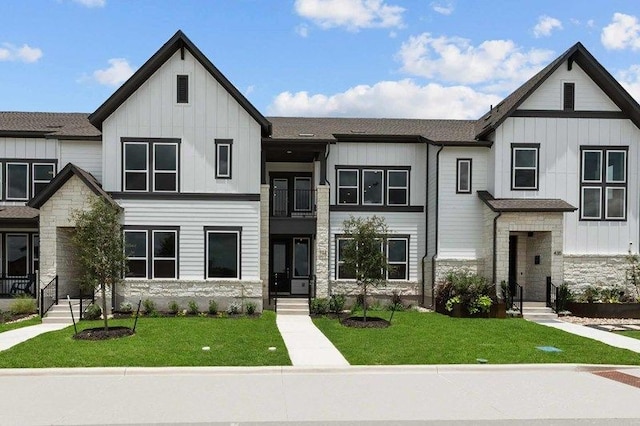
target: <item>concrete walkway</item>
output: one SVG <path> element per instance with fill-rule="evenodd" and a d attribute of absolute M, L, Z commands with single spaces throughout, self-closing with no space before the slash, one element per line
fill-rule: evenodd
<path fill-rule="evenodd" d="M 562 321 L 560 320 L 547 321 L 535 321 L 536 323 L 561 330 L 573 334 L 599 341 L 611 346 L 630 350 L 637 353 L 640 353 L 640 339 L 631 338 L 612 332 L 599 330 L 594 328 Z"/>
<path fill-rule="evenodd" d="M 67 327 L 71 324 L 38 324 L 40 325 L 29 326 L 0 333 L 0 351 L 3 351 L 23 342 L 35 337 L 41 334 L 62 329 Z"/>
<path fill-rule="evenodd" d="M 308 315 L 277 315 L 276 319 L 276 323 L 284 341 L 286 346 L 293 366 L 312 367 L 344 367 L 350 365 L 347 361 L 335 347 L 313 323 L 311 319 Z"/>

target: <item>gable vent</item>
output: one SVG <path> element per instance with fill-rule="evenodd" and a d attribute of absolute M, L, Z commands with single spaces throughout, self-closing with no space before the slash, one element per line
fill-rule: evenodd
<path fill-rule="evenodd" d="M 563 107 L 565 111 L 574 111 L 575 105 L 575 83 L 564 83 L 563 88 L 564 93 L 563 102 Z"/>
<path fill-rule="evenodd" d="M 177 75 L 177 103 L 188 103 L 188 75 Z"/>

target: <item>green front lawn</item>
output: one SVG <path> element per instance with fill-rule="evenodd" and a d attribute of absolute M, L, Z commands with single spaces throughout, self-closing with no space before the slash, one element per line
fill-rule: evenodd
<path fill-rule="evenodd" d="M 0 324 L 0 333 L 7 331 L 24 327 L 28 326 L 37 325 L 41 323 L 40 317 L 35 317 L 30 319 L 17 322 L 9 323 L 10 324 L 4 323 Z"/>
<path fill-rule="evenodd" d="M 277 329 L 273 312 L 265 311 L 260 318 L 210 318 L 194 317 L 172 318 L 139 318 L 135 336 L 103 341 L 82 341 L 72 339 L 73 327 L 41 335 L 0 353 L 0 367 L 6 368 L 49 367 L 148 366 L 244 366 L 291 365 L 285 345 Z M 110 320 L 109 325 L 133 326 L 133 319 Z M 79 324 L 80 329 L 102 326 L 102 321 L 84 321 Z M 268 351 L 271 346 L 277 347 L 277 351 Z M 209 345 L 210 351 L 201 350 Z"/>
<path fill-rule="evenodd" d="M 624 336 L 633 338 L 640 339 L 640 331 L 623 331 L 618 333 Z"/>
<path fill-rule="evenodd" d="M 555 329 L 520 319 L 468 319 L 452 318 L 435 313 L 397 312 L 390 327 L 385 329 L 359 329 L 344 327 L 336 319 L 314 318 L 314 323 L 334 344 L 352 365 L 445 364 L 463 364 L 478 363 L 477 359 L 485 359 L 492 364 L 541 363 L 636 364 L 640 364 L 640 354 L 622 349 L 614 348 L 599 342 L 577 336 Z M 539 351 L 536 346 L 553 346 L 564 351 L 555 353 Z M 371 314 L 388 319 L 389 313 L 375 312 Z"/>

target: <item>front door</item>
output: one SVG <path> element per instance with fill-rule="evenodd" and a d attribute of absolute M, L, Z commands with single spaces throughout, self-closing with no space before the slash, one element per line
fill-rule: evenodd
<path fill-rule="evenodd" d="M 291 247 L 290 240 L 273 240 L 271 246 L 272 262 L 271 269 L 270 292 L 275 294 L 290 293 L 291 291 Z"/>
<path fill-rule="evenodd" d="M 508 282 L 510 291 L 512 295 L 515 295 L 516 286 L 517 282 L 517 255 L 518 237 L 513 235 L 509 237 L 509 261 Z"/>

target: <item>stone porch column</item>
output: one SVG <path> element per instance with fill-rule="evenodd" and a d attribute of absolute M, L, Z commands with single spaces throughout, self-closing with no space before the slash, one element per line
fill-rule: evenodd
<path fill-rule="evenodd" d="M 316 293 L 316 297 L 328 297 L 329 293 L 329 279 L 328 281 L 329 272 L 329 186 L 325 185 L 321 185 L 316 188 L 316 234 L 315 257 Z"/>
<path fill-rule="evenodd" d="M 270 208 L 270 184 L 261 184 L 260 201 L 260 278 L 262 282 L 262 290 L 263 306 L 268 306 L 269 290 L 269 230 Z"/>

